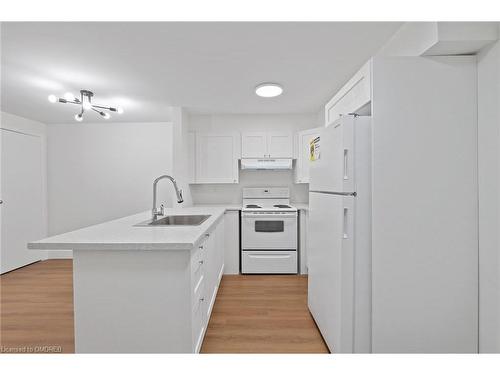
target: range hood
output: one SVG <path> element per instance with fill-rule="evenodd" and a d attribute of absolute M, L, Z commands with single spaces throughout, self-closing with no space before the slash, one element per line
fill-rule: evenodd
<path fill-rule="evenodd" d="M 249 158 L 241 159 L 241 169 L 244 170 L 288 170 L 292 169 L 292 159 L 273 159 L 269 158 L 259 159 Z"/>

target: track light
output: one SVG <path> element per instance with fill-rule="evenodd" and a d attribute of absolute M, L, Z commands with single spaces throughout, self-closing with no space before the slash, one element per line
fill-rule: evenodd
<path fill-rule="evenodd" d="M 116 112 L 121 115 L 124 111 L 121 107 L 113 107 L 93 104 L 92 99 L 94 95 L 92 91 L 86 90 L 80 90 L 80 99 L 76 98 L 73 94 L 69 93 L 70 92 L 64 94 L 63 98 L 59 98 L 54 95 L 49 95 L 48 98 L 49 102 L 54 103 L 58 102 L 63 103 L 67 103 L 79 105 L 81 109 L 80 113 L 76 114 L 74 117 L 76 121 L 81 122 L 83 119 L 83 112 L 92 110 L 100 114 L 104 119 L 108 119 L 111 117 L 109 113 L 103 111 L 109 111 Z"/>
<path fill-rule="evenodd" d="M 66 99 L 68 101 L 73 101 L 75 100 L 75 96 L 72 93 L 68 92 L 64 94 L 64 99 Z"/>

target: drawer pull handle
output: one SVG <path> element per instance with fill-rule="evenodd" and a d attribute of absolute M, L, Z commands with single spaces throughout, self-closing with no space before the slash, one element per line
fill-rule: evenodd
<path fill-rule="evenodd" d="M 205 298 L 203 296 L 201 299 L 200 297 L 200 302 L 204 302 Z"/>
<path fill-rule="evenodd" d="M 206 237 L 210 237 L 210 234 L 208 233 L 205 234 Z"/>
<path fill-rule="evenodd" d="M 202 245 L 198 247 L 200 248 L 198 249 L 204 249 L 204 246 Z"/>
<path fill-rule="evenodd" d="M 204 262 L 205 261 L 201 260 L 199 262 L 200 265 L 204 264 Z"/>

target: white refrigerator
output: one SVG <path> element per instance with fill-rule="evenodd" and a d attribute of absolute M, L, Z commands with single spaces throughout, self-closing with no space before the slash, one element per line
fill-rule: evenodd
<path fill-rule="evenodd" d="M 332 353 L 356 353 L 371 352 L 371 117 L 343 116 L 340 119 L 321 130 L 320 137 L 315 146 L 311 162 L 309 193 L 308 256 L 308 306 L 324 339 Z"/>

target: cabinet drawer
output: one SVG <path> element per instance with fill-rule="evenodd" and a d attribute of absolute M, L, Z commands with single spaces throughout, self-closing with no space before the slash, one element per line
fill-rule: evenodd
<path fill-rule="evenodd" d="M 196 249 L 191 257 L 191 274 L 193 275 L 201 269 L 205 262 L 205 260 L 206 248 L 205 250 L 206 241 Z"/>
<path fill-rule="evenodd" d="M 281 274 L 296 274 L 298 270 L 297 257 L 297 251 L 242 251 L 242 273 L 247 274 L 258 273 Z"/>

